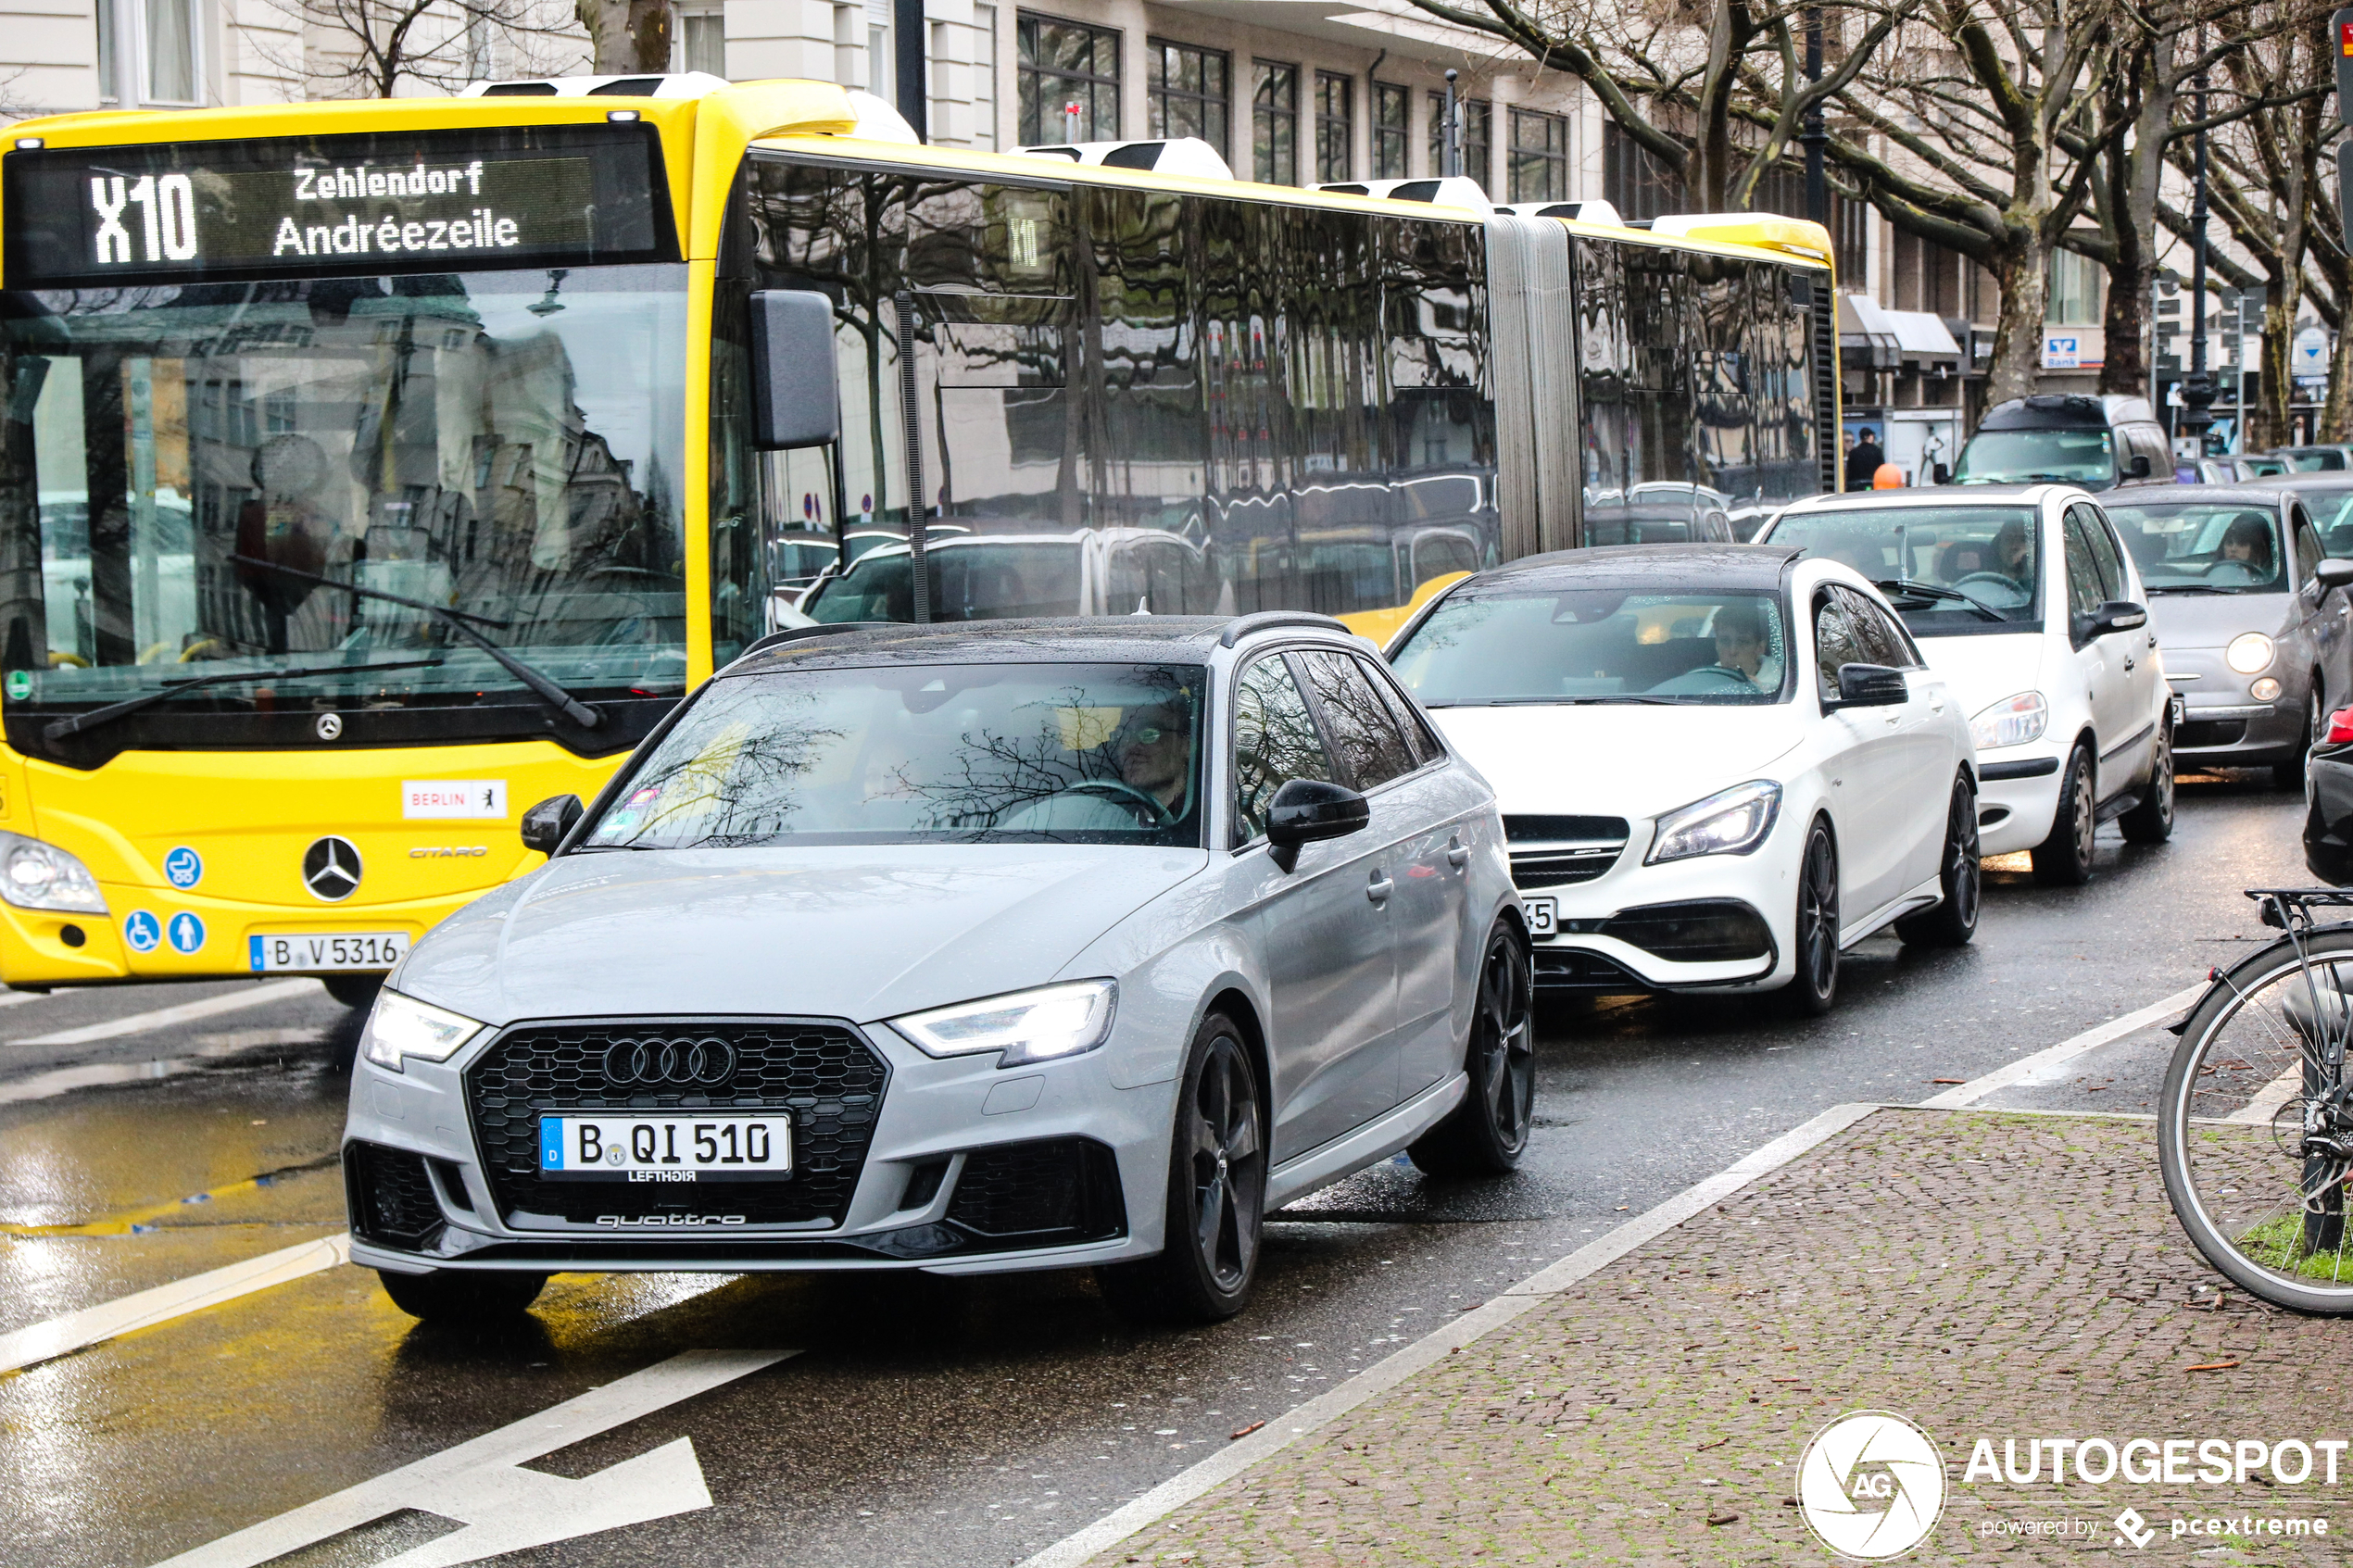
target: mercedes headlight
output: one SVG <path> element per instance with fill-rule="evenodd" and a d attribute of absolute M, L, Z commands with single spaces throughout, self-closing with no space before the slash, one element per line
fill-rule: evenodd
<path fill-rule="evenodd" d="M 19 909 L 106 915 L 107 906 L 94 876 L 76 857 L 56 847 L 15 834 L 0 833 L 0 897 Z"/>
<path fill-rule="evenodd" d="M 1116 983 L 1107 979 L 1064 984 L 937 1009 L 892 1020 L 892 1026 L 929 1055 L 942 1058 L 994 1051 L 1000 1052 L 1000 1068 L 1071 1057 L 1099 1047 L 1108 1036 L 1116 1005 Z"/>
<path fill-rule="evenodd" d="M 2254 675 L 2268 668 L 2274 657 L 2275 646 L 2272 638 L 2261 633 L 2249 632 L 2237 636 L 2226 647 L 2225 661 L 2231 670 L 2242 675 Z"/>
<path fill-rule="evenodd" d="M 362 1051 L 368 1060 L 391 1072 L 402 1072 L 405 1058 L 437 1062 L 447 1060 L 487 1026 L 484 1023 L 386 989 L 380 991 L 366 1025 Z"/>
<path fill-rule="evenodd" d="M 1969 721 L 1973 746 L 1980 752 L 2025 744 L 2041 738 L 2048 723 L 2048 704 L 2040 691 L 2028 691 L 2014 695 L 1982 710 Z"/>
<path fill-rule="evenodd" d="M 1751 853 L 1766 840 L 1776 820 L 1781 795 L 1780 785 L 1766 781 L 1754 781 L 1732 787 L 1658 818 L 1653 846 L 1643 863 L 1652 864 L 1705 855 Z"/>

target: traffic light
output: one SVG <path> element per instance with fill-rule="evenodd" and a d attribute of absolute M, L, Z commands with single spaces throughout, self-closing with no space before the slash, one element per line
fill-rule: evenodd
<path fill-rule="evenodd" d="M 2336 44 L 2336 76 L 2339 124 L 2353 127 L 2353 6 L 2334 11 L 2332 19 L 2332 32 Z M 2345 228 L 2348 245 L 2353 245 L 2353 138 L 2340 142 L 2337 163 L 2340 218 Z"/>

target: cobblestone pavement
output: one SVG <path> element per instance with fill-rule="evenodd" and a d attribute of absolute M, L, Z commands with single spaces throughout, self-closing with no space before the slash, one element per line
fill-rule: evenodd
<path fill-rule="evenodd" d="M 1092 1560 L 1099 1564 L 1717 1563 L 1828 1563 L 1792 1499 L 1805 1443 L 1830 1420 L 1862 1408 L 1902 1412 L 1935 1438 L 1948 1486 L 1941 1523 L 1906 1562 L 2056 1561 L 2082 1556 L 2255 1563 L 2344 1562 L 2353 1532 L 2353 1461 L 2338 1466 L 2340 1486 L 2275 1484 L 2259 1468 L 2243 1484 L 2050 1485 L 2047 1462 L 2030 1484 L 1964 1476 L 1978 1437 L 2026 1465 L 2030 1437 L 2189 1439 L 2187 1474 L 2196 1474 L 2196 1440 L 2353 1437 L 2343 1395 L 2349 1325 L 2298 1317 L 2223 1291 L 2174 1224 L 2158 1177 L 2153 1123 L 2140 1119 L 1884 1110 Z M 2261 1535 L 2271 1519 L 2327 1520 L 2325 1539 Z M 2115 1521 L 2130 1506 L 2147 1521 L 2145 1549 L 2121 1540 Z M 2205 1534 L 2226 1517 L 2238 1533 Z"/>

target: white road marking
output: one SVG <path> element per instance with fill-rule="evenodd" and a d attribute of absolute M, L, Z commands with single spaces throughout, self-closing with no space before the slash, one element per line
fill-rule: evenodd
<path fill-rule="evenodd" d="M 2256 1095 L 2245 1108 L 2223 1118 L 2224 1123 L 2270 1124 L 2286 1101 L 2302 1095 L 2306 1068 L 2300 1060 Z"/>
<path fill-rule="evenodd" d="M 1463 1348 L 1534 1309 L 1617 1259 L 1884 1108 L 1868 1103 L 1835 1106 L 1732 1165 L 1604 1235 L 1328 1392 L 1282 1415 L 1105 1516 L 1025 1561 L 1017 1568 L 1073 1568 L 1161 1519 L 1179 1507 Z"/>
<path fill-rule="evenodd" d="M 348 1261 L 349 1236 L 340 1234 L 274 1251 L 0 1336 L 0 1374 L 5 1374 Z"/>
<path fill-rule="evenodd" d="M 683 1437 L 577 1481 L 522 1468 L 525 1462 L 728 1383 L 798 1354 L 798 1350 L 689 1350 L 539 1413 L 167 1561 L 157 1568 L 252 1568 L 397 1512 L 413 1509 L 459 1522 L 464 1527 L 390 1559 L 379 1568 L 447 1568 L 713 1505 L 689 1438 Z"/>
<path fill-rule="evenodd" d="M 0 991 L 0 1009 L 47 999 L 53 993 L 27 991 Z"/>
<path fill-rule="evenodd" d="M 294 979 L 265 983 L 239 991 L 72 1029 L 6 1042 L 11 1047 L 59 1047 L 80 1045 L 157 1030 L 318 992 L 321 984 L 314 979 Z"/>
<path fill-rule="evenodd" d="M 2201 983 L 2141 1009 L 2095 1027 L 2060 1043 L 2011 1062 L 1920 1103 L 1927 1109 L 1958 1109 L 1967 1107 L 2001 1089 L 2023 1084 L 2037 1085 L 2057 1083 L 2061 1075 L 2054 1071 L 2076 1057 L 2188 1009 L 2207 991 L 2207 983 Z"/>

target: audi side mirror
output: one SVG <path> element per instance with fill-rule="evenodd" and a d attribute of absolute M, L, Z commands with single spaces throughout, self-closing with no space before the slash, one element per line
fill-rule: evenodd
<path fill-rule="evenodd" d="M 568 794 L 544 799 L 527 809 L 521 820 L 520 835 L 526 849 L 551 855 L 585 812 L 583 803 L 577 796 Z"/>
<path fill-rule="evenodd" d="M 2117 632 L 2136 629 L 2145 625 L 2148 619 L 2146 608 L 2138 603 L 2119 600 L 2103 603 L 2089 618 L 2089 633 L 2095 637 Z"/>
<path fill-rule="evenodd" d="M 1346 836 L 1369 825 L 1369 806 L 1362 795 L 1353 789 L 1325 782 L 1293 779 L 1281 785 L 1269 805 L 1265 830 L 1272 858 L 1287 872 L 1295 868 L 1300 847 L 1308 843 Z"/>
<path fill-rule="evenodd" d="M 1902 705 L 1909 699 L 1908 685 L 1902 671 L 1894 668 L 1866 663 L 1849 663 L 1840 667 L 1838 673 L 1839 698 L 1831 707 L 1837 709 Z"/>
<path fill-rule="evenodd" d="M 2353 583 L 2353 559 L 2329 558 L 2317 562 L 2312 579 L 2323 591 L 2334 588 L 2342 588 Z"/>
<path fill-rule="evenodd" d="M 751 445 L 764 451 L 829 446 L 838 439 L 841 420 L 832 304 L 826 295 L 811 291 L 762 290 L 750 294 L 752 421 Z"/>
<path fill-rule="evenodd" d="M 1950 485 L 1952 471 L 1949 464 L 1939 462 L 1932 466 L 1932 482 L 1936 486 Z"/>

